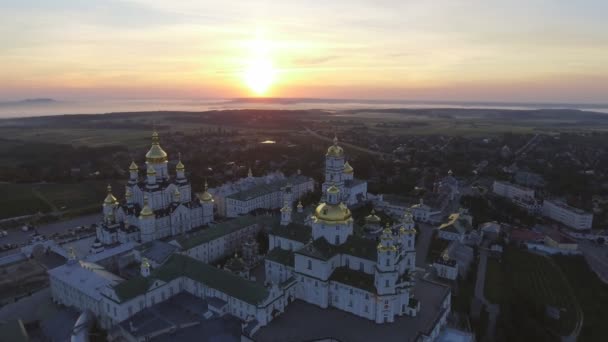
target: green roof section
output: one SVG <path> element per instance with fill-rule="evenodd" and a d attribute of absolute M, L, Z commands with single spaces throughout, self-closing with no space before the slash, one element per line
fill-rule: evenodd
<path fill-rule="evenodd" d="M 377 261 L 377 250 L 375 241 L 352 235 L 351 235 L 344 244 L 336 246 L 329 243 L 323 238 L 320 238 L 306 245 L 295 253 L 326 261 L 338 254 L 344 254 L 354 256 L 373 261 Z"/>
<path fill-rule="evenodd" d="M 294 267 L 295 256 L 293 251 L 285 250 L 277 247 L 272 250 L 267 254 L 266 259 L 282 264 L 287 266 Z"/>
<path fill-rule="evenodd" d="M 298 185 L 306 182 L 311 180 L 311 178 L 301 175 L 293 175 L 281 180 L 279 180 L 270 184 L 261 184 L 253 187 L 253 188 L 233 194 L 227 196 L 227 198 L 243 201 L 251 200 L 260 196 L 281 190 L 281 188 L 289 184 L 294 185 Z"/>
<path fill-rule="evenodd" d="M 118 284 L 114 286 L 114 290 L 117 295 L 122 302 L 129 300 L 145 293 L 153 283 L 154 279 L 144 277 L 140 275 L 129 279 Z"/>
<path fill-rule="evenodd" d="M 114 289 L 121 301 L 125 301 L 145 293 L 153 282 L 157 279 L 167 282 L 183 276 L 225 293 L 230 296 L 244 301 L 250 304 L 257 305 L 267 298 L 269 294 L 268 290 L 263 286 L 226 271 L 184 255 L 174 254 L 169 259 L 164 265 L 152 271 L 152 274 L 147 278 L 140 276 L 132 278 L 115 286 Z"/>
<path fill-rule="evenodd" d="M 291 240 L 303 243 L 307 243 L 311 239 L 312 233 L 311 227 L 298 223 L 290 223 L 285 226 L 281 226 L 279 222 L 276 222 L 271 231 L 270 234 L 271 235 L 277 236 Z"/>
<path fill-rule="evenodd" d="M 370 292 L 375 293 L 376 289 L 374 283 L 374 275 L 369 274 L 359 271 L 353 270 L 347 267 L 340 267 L 335 269 L 330 278 L 330 281 L 334 281 Z"/>
<path fill-rule="evenodd" d="M 193 233 L 184 234 L 177 238 L 176 240 L 183 249 L 187 250 L 200 245 L 245 228 L 255 224 L 270 225 L 273 223 L 274 219 L 270 216 L 260 216 L 244 215 L 246 216 L 241 216 L 234 219 L 216 224 L 206 229 Z"/>

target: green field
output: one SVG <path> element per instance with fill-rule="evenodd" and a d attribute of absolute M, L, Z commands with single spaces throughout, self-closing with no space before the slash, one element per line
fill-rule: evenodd
<path fill-rule="evenodd" d="M 539 322 L 543 322 L 544 326 L 559 335 L 567 335 L 573 331 L 579 319 L 580 314 L 578 302 L 567 279 L 556 264 L 549 258 L 520 249 L 508 248 L 505 252 L 501 263 L 495 260 L 489 260 L 488 265 L 484 292 L 489 301 L 503 305 L 514 302 L 525 303 L 531 308 L 535 308 L 536 312 L 531 314 L 536 316 Z M 546 306 L 552 306 L 561 310 L 560 319 L 556 321 L 545 316 L 545 310 Z"/>
<path fill-rule="evenodd" d="M 608 335 L 608 302 L 608 284 L 603 283 L 589 267 L 583 257 L 578 256 L 574 257 L 570 256 L 555 256 L 555 260 L 567 278 L 582 309 L 584 317 L 582 329 L 578 341 L 583 342 L 590 341 L 597 341 L 599 337 Z"/>
<path fill-rule="evenodd" d="M 28 184 L 0 184 L 0 193 L 7 194 L 0 199 L 0 219 L 18 216 L 34 214 L 38 212 L 46 213 L 54 211 L 67 212 L 76 212 L 84 210 L 99 208 L 99 210 L 106 193 L 107 182 L 103 181 L 85 181 L 80 183 L 68 183 L 64 184 L 54 183 Z M 112 183 L 115 190 L 114 192 L 117 197 L 124 191 L 118 183 Z"/>
<path fill-rule="evenodd" d="M 505 293 L 503 286 L 505 280 L 503 272 L 501 268 L 502 266 L 497 259 L 489 259 L 487 263 L 486 274 L 485 286 L 484 291 L 484 295 L 488 301 L 495 304 L 500 304 L 503 300 L 503 296 Z"/>

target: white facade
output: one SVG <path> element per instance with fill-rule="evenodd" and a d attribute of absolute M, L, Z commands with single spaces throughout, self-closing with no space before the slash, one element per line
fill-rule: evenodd
<path fill-rule="evenodd" d="M 300 175 L 295 175 L 267 184 L 260 184 L 246 190 L 231 194 L 225 197 L 226 217 L 235 217 L 249 213 L 256 209 L 277 209 L 283 206 L 283 199 L 286 191 L 291 192 L 290 200 L 290 204 L 299 199 L 305 194 L 314 190 L 314 179 Z"/>
<path fill-rule="evenodd" d="M 341 196 L 340 200 L 347 205 L 352 205 L 367 199 L 367 182 L 354 178 L 354 170 L 350 164 L 345 160 L 344 150 L 339 146 L 337 137 L 335 137 L 333 145 L 328 148 L 325 159 L 325 180 L 322 186 L 322 199 L 325 199 L 326 190 L 333 185 L 339 189 Z"/>
<path fill-rule="evenodd" d="M 542 213 L 543 215 L 574 229 L 579 230 L 587 230 L 592 228 L 593 214 L 570 206 L 563 202 L 558 200 L 544 200 L 542 208 Z"/>
<path fill-rule="evenodd" d="M 506 197 L 512 200 L 515 198 L 534 198 L 535 194 L 534 190 L 515 184 L 503 181 L 494 181 L 493 186 L 493 192 L 499 196 Z"/>
<path fill-rule="evenodd" d="M 316 209 L 309 232 L 311 242 L 303 243 L 301 238 L 302 232 L 293 230 L 306 228 L 301 226 L 280 226 L 270 234 L 271 250 L 265 264 L 267 281 L 279 283 L 295 277 L 296 283 L 296 298 L 324 308 L 333 307 L 379 323 L 393 322 L 396 316 L 409 315 L 415 316 L 419 309 L 419 303 L 411 302 L 409 290 L 414 280 L 409 276 L 415 269 L 415 230 L 411 213 L 407 212 L 401 224 L 393 229 L 387 227 L 383 232 L 380 244 L 353 235 L 353 222 L 348 209 L 340 200 L 341 196 L 337 186 L 329 186 L 325 196 L 327 202 L 320 204 Z"/>
<path fill-rule="evenodd" d="M 531 189 L 515 184 L 507 182 L 501 181 L 494 181 L 493 186 L 493 193 L 494 193 L 502 197 L 505 197 L 512 201 L 515 204 L 525 209 L 530 212 L 536 213 L 541 209 L 541 205 L 535 198 L 535 191 Z"/>

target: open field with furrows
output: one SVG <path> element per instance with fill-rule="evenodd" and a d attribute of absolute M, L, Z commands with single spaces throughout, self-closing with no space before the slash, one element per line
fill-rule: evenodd
<path fill-rule="evenodd" d="M 554 259 L 561 269 L 567 278 L 583 311 L 583 324 L 578 341 L 585 342 L 598 341 L 598 337 L 604 336 L 608 336 L 608 304 L 608 284 L 603 283 L 589 267 L 582 256 L 556 256 Z"/>
<path fill-rule="evenodd" d="M 557 265 L 548 257 L 538 255 L 518 248 L 508 248 L 503 256 L 502 263 L 495 260 L 488 260 L 485 287 L 485 296 L 491 302 L 501 304 L 516 301 L 524 301 L 539 310 L 540 315 L 544 316 L 546 307 L 550 306 L 560 310 L 560 320 L 554 320 L 547 317 L 544 321 L 547 327 L 559 335 L 567 335 L 574 330 L 580 317 L 579 307 L 577 299 L 568 280 L 563 274 Z"/>
<path fill-rule="evenodd" d="M 107 181 L 85 181 L 80 183 L 68 183 L 12 184 L 4 183 L 0 184 L 0 193 L 7 195 L 0 198 L 0 219 L 18 216 L 34 214 L 38 212 L 46 213 L 54 211 L 67 212 L 76 212 L 84 210 L 101 210 L 101 204 L 106 194 Z M 113 183 L 114 193 L 118 198 L 124 191 L 118 183 Z"/>

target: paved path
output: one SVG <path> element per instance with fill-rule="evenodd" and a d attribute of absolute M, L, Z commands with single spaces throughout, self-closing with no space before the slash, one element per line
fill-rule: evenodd
<path fill-rule="evenodd" d="M 94 214 L 92 215 L 82 216 L 71 219 L 51 223 L 37 227 L 38 233 L 49 236 L 55 233 L 65 233 L 68 229 L 77 227 L 78 226 L 88 226 L 94 223 L 98 223 L 101 219 L 101 214 Z M 31 237 L 32 231 L 24 232 L 20 230 L 10 230 L 8 236 L 0 238 L 0 244 L 14 243 L 17 244 L 27 243 Z M 15 249 L 1 253 L 0 256 L 4 256 L 14 254 L 20 250 Z"/>
<path fill-rule="evenodd" d="M 591 268 L 598 276 L 604 283 L 608 283 L 608 247 L 603 246 L 599 246 L 591 242 L 582 240 L 578 240 L 579 248 L 583 254 L 588 264 Z"/>
<path fill-rule="evenodd" d="M 416 244 L 416 266 L 427 269 L 428 265 L 426 259 L 430 246 L 432 235 L 434 228 L 433 226 L 428 224 L 422 223 L 418 223 L 419 231 Z"/>
<path fill-rule="evenodd" d="M 485 297 L 484 293 L 487 264 L 489 240 L 485 240 L 480 247 L 480 257 L 475 289 L 475 297 L 484 304 L 489 314 L 488 326 L 484 340 L 493 341 L 495 336 L 496 322 L 500 309 L 499 305 L 490 303 Z"/>

